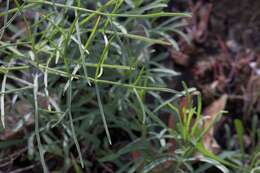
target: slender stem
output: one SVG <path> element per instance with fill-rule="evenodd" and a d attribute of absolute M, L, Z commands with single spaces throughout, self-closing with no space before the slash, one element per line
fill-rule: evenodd
<path fill-rule="evenodd" d="M 40 159 L 43 169 L 44 173 L 48 173 L 48 169 L 45 162 L 44 157 L 44 153 L 40 137 L 39 125 L 39 121 L 38 104 L 38 100 L 37 96 L 38 90 L 38 75 L 36 74 L 34 78 L 34 89 L 33 87 L 34 100 L 35 122 L 35 130 L 36 138 L 39 150 L 40 155 Z"/>

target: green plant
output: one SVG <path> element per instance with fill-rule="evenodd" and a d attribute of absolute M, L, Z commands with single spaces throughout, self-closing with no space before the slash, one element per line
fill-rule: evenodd
<path fill-rule="evenodd" d="M 205 167 L 213 164 L 223 172 L 229 172 L 225 166 L 236 167 L 231 163 L 213 154 L 205 149 L 202 142 L 204 135 L 213 125 L 219 116 L 205 129 L 200 125 L 203 121 L 201 99 L 198 93 L 198 106 L 193 105 L 190 93 L 196 93 L 194 88 L 188 88 L 184 85 L 185 91 L 176 91 L 168 87 L 166 81 L 179 74 L 165 65 L 168 55 L 168 51 L 158 51 L 157 46 L 179 49 L 178 45 L 171 35 L 175 34 L 187 38 L 180 28 L 186 24 L 180 19 L 191 16 L 186 13 L 161 12 L 167 7 L 167 0 L 146 1 L 142 0 L 111 0 L 103 2 L 74 0 L 60 1 L 30 0 L 21 2 L 17 0 L 11 1 L 7 0 L 5 11 L 0 12 L 4 24 L 1 29 L 0 56 L 2 82 L 0 103 L 1 107 L 2 134 L 8 130 L 12 133 L 20 132 L 34 124 L 36 129 L 23 133 L 23 137 L 16 140 L 6 139 L 0 142 L 1 156 L 7 155 L 4 149 L 16 145 L 27 145 L 27 149 L 19 155 L 27 156 L 28 166 L 38 167 L 33 161 L 40 161 L 44 172 L 53 171 L 97 172 L 103 170 L 114 172 L 147 172 L 154 171 L 159 165 L 163 165 L 163 170 L 172 169 L 176 172 L 200 172 L 193 167 L 194 161 L 206 162 Z M 174 116 L 177 123 L 176 129 L 169 127 L 167 123 L 160 119 L 159 114 Z M 176 101 L 184 96 L 187 100 L 186 107 L 181 107 Z M 176 141 L 175 150 L 170 151 L 169 140 Z M 50 162 L 62 160 L 60 164 L 51 167 Z M 171 99 L 165 100 L 161 93 L 165 93 Z M 19 111 L 19 104 L 29 109 Z M 195 157 L 195 153 L 201 153 L 202 157 Z M 7 119 L 15 119 L 11 124 Z"/>

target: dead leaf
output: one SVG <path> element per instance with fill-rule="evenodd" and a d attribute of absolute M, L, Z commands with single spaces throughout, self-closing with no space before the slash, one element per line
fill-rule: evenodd
<path fill-rule="evenodd" d="M 219 99 L 215 101 L 205 109 L 204 114 L 205 118 L 203 127 L 206 128 L 210 127 L 209 126 L 219 113 L 223 110 L 224 110 L 227 100 L 227 94 L 223 94 Z M 216 141 L 214 137 L 214 127 L 210 128 L 203 138 L 203 142 L 205 147 L 206 148 L 210 151 L 214 153 L 218 153 L 220 149 L 220 148 Z"/>

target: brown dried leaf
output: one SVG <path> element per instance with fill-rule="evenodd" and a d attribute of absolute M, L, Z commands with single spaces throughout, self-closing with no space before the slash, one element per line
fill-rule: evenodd
<path fill-rule="evenodd" d="M 209 126 L 219 113 L 223 110 L 224 110 L 227 100 L 227 94 L 223 94 L 219 99 L 215 101 L 205 109 L 204 113 L 205 117 L 204 124 L 204 128 L 208 128 Z M 203 142 L 205 147 L 206 148 L 210 151 L 214 153 L 215 153 L 219 152 L 220 148 L 215 139 L 214 138 L 214 127 L 210 128 L 203 138 Z"/>

